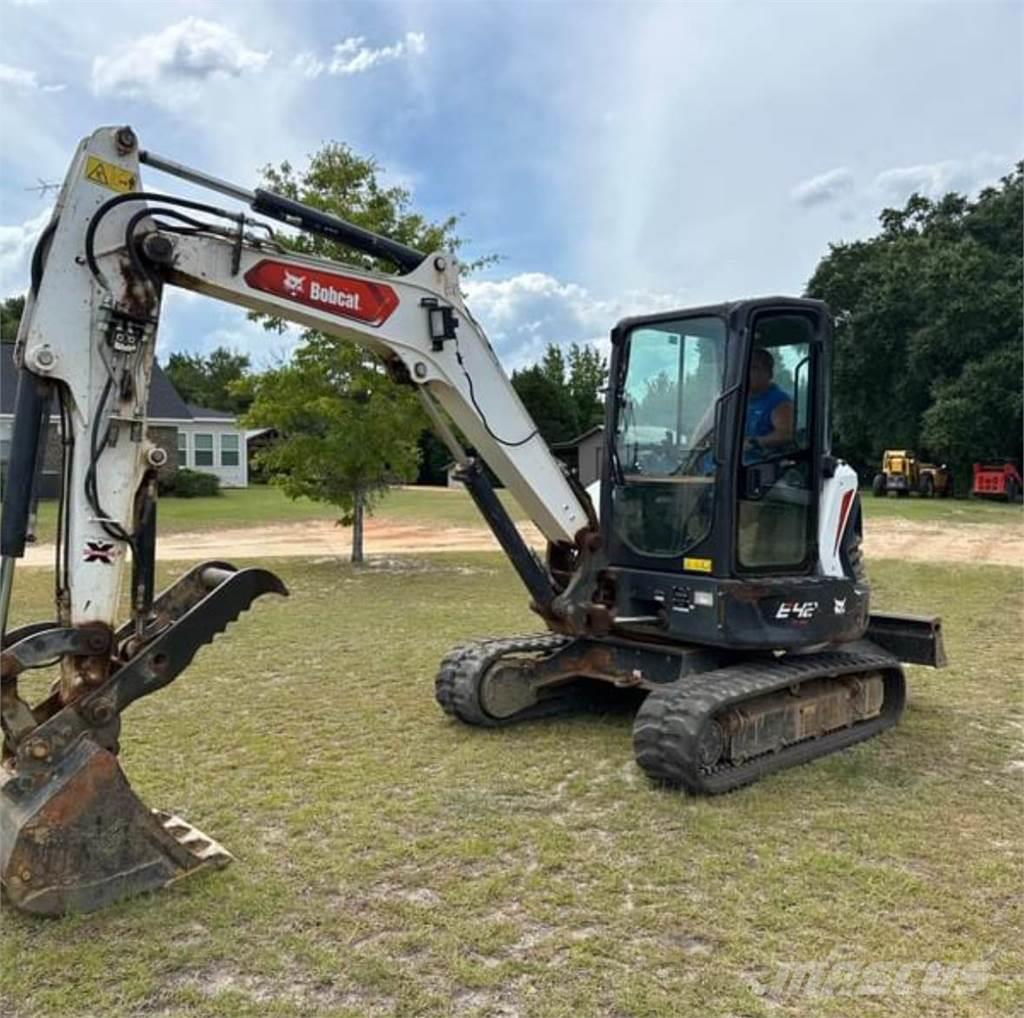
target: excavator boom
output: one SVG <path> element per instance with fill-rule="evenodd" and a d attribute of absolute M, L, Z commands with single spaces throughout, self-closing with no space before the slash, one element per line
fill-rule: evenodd
<path fill-rule="evenodd" d="M 132 702 L 174 681 L 199 649 L 265 593 L 287 594 L 283 582 L 265 570 L 237 570 L 227 562 L 202 563 L 157 598 L 154 592 L 156 480 L 166 454 L 147 437 L 146 410 L 164 287 L 179 286 L 360 344 L 378 355 L 393 378 L 415 387 L 462 469 L 468 487 L 519 571 L 539 611 L 554 615 L 555 588 L 547 570 L 518 535 L 478 463 L 459 445 L 451 421 L 490 466 L 552 544 L 570 548 L 591 518 L 513 390 L 485 336 L 462 301 L 457 260 L 446 252 L 427 255 L 280 196 L 245 190 L 141 151 L 130 128 L 104 128 L 82 141 L 33 259 L 31 283 L 15 349 L 20 378 L 0 540 L 4 765 L 0 797 L 0 876 L 12 901 L 24 909 L 50 913 L 89 910 L 230 858 L 222 848 L 179 818 L 147 811 L 131 791 L 117 759 L 121 712 Z M 60 525 L 56 545 L 55 619 L 8 631 L 15 562 L 24 554 L 32 499 L 47 427 L 55 409 L 64 450 Z M 140 161 L 242 200 L 257 214 L 323 235 L 399 266 L 396 276 L 291 253 L 262 219 L 207 203 L 144 191 L 140 173 Z M 31 705 L 19 690 L 18 677 L 59 657 L 59 676 L 44 701 Z M 118 601 L 130 566 L 130 619 L 118 623 Z"/>

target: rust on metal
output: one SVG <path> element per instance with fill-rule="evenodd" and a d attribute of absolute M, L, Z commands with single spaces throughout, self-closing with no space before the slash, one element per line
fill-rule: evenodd
<path fill-rule="evenodd" d="M 52 773 L 48 782 L 12 803 L 8 801 L 1 813 L 0 874 L 12 903 L 23 910 L 49 915 L 94 911 L 119 899 L 164 886 L 203 867 L 224 865 L 231 858 L 219 845 L 176 817 L 157 816 L 144 805 L 132 791 L 114 755 L 85 736 L 79 739 L 67 756 L 67 767 Z M 5 795 L 8 782 L 20 780 L 9 774 L 0 790 Z"/>
<path fill-rule="evenodd" d="M 804 740 L 816 738 L 880 715 L 884 699 L 884 683 L 881 673 L 872 672 L 857 676 L 817 679 L 746 701 L 716 716 L 715 720 L 725 735 L 724 755 L 734 762 L 741 762 Z"/>
<path fill-rule="evenodd" d="M 98 621 L 79 624 L 74 628 L 85 636 L 85 645 L 96 653 L 85 655 L 70 655 L 62 658 L 59 694 L 62 705 L 70 704 L 89 691 L 102 685 L 110 675 L 112 662 L 113 630 L 108 624 Z"/>
<path fill-rule="evenodd" d="M 152 318 L 158 303 L 158 293 L 152 283 L 135 269 L 127 255 L 122 255 L 119 260 L 119 269 L 124 285 L 124 292 L 122 303 L 126 312 L 135 319 L 146 320 Z"/>

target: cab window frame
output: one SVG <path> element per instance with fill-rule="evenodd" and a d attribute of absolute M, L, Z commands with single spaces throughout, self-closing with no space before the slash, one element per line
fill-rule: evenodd
<path fill-rule="evenodd" d="M 824 323 L 819 314 L 809 310 L 782 306 L 759 309 L 750 320 L 743 369 L 743 398 L 741 402 L 734 493 L 733 568 L 736 575 L 792 576 L 810 574 L 816 569 L 819 553 L 817 529 L 820 515 L 821 463 L 824 452 L 821 443 L 821 418 L 824 380 L 821 375 L 827 366 L 823 348 Z M 802 558 L 798 561 L 765 564 L 744 562 L 741 555 L 741 506 L 744 502 L 761 504 L 759 500 L 745 497 L 752 469 L 779 463 L 787 458 L 806 463 L 807 497 L 806 529 Z M 805 424 L 805 445 L 769 453 L 756 463 L 745 463 L 743 453 L 746 437 L 746 425 L 750 393 L 748 380 L 754 351 L 760 348 L 773 352 L 781 347 L 800 345 L 805 342 L 807 347 L 806 357 L 801 359 L 793 370 L 793 391 L 788 394 L 793 404 L 794 445 L 799 429 L 799 394 L 796 383 L 800 375 L 800 365 L 806 361 L 807 417 Z M 754 342 L 765 319 L 800 318 L 807 322 L 806 340 L 765 346 Z"/>

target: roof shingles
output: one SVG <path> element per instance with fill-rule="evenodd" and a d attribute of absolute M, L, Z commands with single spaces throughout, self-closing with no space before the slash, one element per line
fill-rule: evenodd
<path fill-rule="evenodd" d="M 185 403 L 159 364 L 154 364 L 146 416 L 152 421 L 168 420 L 175 421 L 187 421 L 195 418 L 204 419 L 234 420 L 235 415 L 229 412 L 199 407 Z M 0 415 L 13 415 L 17 388 L 18 372 L 13 359 L 14 343 L 0 343 Z"/>

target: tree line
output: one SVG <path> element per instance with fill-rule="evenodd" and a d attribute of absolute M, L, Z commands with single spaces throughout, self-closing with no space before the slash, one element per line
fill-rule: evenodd
<path fill-rule="evenodd" d="M 835 319 L 834 433 L 835 449 L 867 475 L 877 469 L 884 448 L 912 448 L 934 460 L 946 460 L 964 485 L 973 460 L 1022 458 L 1022 306 L 1024 302 L 1022 239 L 1024 232 L 1024 163 L 1018 163 L 1014 170 L 972 200 L 955 192 L 934 201 L 915 193 L 901 209 L 884 209 L 879 216 L 880 232 L 865 240 L 831 245 L 809 281 L 806 294 L 826 300 Z"/>

